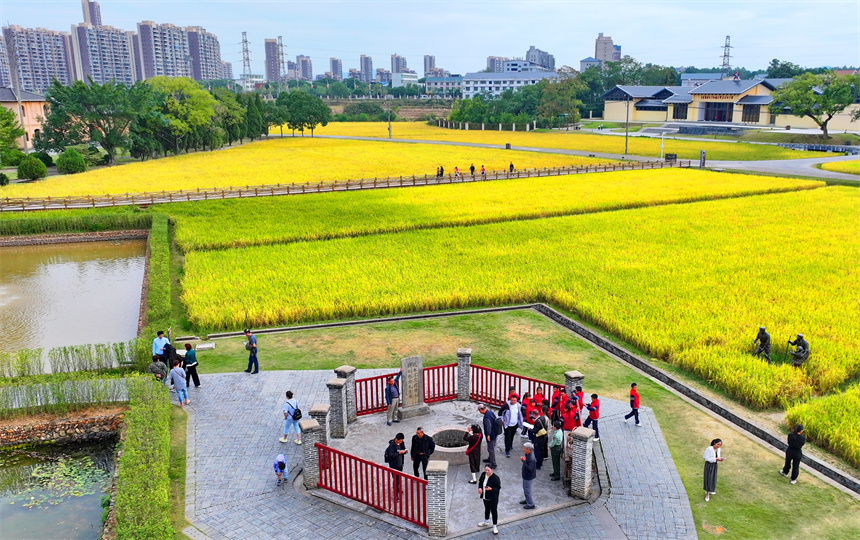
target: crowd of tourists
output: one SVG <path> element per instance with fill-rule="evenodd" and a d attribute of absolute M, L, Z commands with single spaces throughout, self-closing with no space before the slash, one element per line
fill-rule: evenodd
<path fill-rule="evenodd" d="M 189 343 L 185 343 L 183 354 L 179 354 L 163 331 L 158 331 L 152 343 L 152 361 L 148 367 L 148 371 L 157 380 L 168 386 L 172 392 L 176 392 L 180 409 L 191 403 L 188 394 L 189 380 L 193 381 L 195 388 L 199 388 L 201 384 L 197 371 L 198 363 L 196 352 Z"/>

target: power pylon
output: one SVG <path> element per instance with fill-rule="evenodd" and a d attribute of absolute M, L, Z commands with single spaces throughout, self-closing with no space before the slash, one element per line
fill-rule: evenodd
<path fill-rule="evenodd" d="M 724 79 L 727 76 L 731 70 L 731 66 L 730 57 L 731 59 L 730 50 L 732 47 L 730 43 L 730 36 L 726 36 L 723 55 L 723 59 L 721 69 L 721 74 Z"/>
<path fill-rule="evenodd" d="M 281 91 L 283 79 L 287 76 L 285 65 L 283 44 L 282 40 L 282 36 L 278 36 L 277 41 L 278 67 L 279 74 L 278 79 L 278 90 L 279 94 Z"/>
<path fill-rule="evenodd" d="M 251 76 L 251 68 L 250 59 L 249 42 L 247 38 L 247 32 L 242 32 L 242 44 L 243 66 L 243 78 L 245 82 L 245 85 L 249 84 Z"/>

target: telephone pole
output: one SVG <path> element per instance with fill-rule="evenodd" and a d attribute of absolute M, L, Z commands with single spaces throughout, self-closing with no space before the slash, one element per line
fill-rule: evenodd
<path fill-rule="evenodd" d="M 730 57 L 731 59 L 730 50 L 732 47 L 730 43 L 730 36 L 726 36 L 724 48 L 722 64 L 721 68 L 721 72 L 722 78 L 726 78 L 731 70 L 731 66 Z"/>

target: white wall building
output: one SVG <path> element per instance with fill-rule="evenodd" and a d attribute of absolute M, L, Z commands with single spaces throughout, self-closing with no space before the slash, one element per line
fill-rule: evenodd
<path fill-rule="evenodd" d="M 406 86 L 412 84 L 418 84 L 418 75 L 415 73 L 401 72 L 399 73 L 391 73 L 391 87 L 399 87 Z"/>
<path fill-rule="evenodd" d="M 464 76 L 462 85 L 464 98 L 471 98 L 480 94 L 487 94 L 496 97 L 506 90 L 516 90 L 525 86 L 536 84 L 544 79 L 558 79 L 558 74 L 554 72 L 512 72 L 508 73 L 468 73 Z"/>

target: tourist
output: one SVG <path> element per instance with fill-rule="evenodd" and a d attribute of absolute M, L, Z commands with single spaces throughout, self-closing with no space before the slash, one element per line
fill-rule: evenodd
<path fill-rule="evenodd" d="M 584 398 L 584 392 L 582 386 L 576 386 L 574 394 L 577 400 L 580 413 L 581 417 L 582 410 L 585 405 Z"/>
<path fill-rule="evenodd" d="M 703 456 L 705 461 L 704 474 L 704 480 L 705 502 L 709 501 L 710 495 L 715 494 L 717 475 L 718 462 L 726 460 L 721 455 L 721 449 L 722 443 L 721 439 L 714 439 L 706 449 Z"/>
<path fill-rule="evenodd" d="M 456 165 L 454 171 L 454 176 L 455 178 L 459 177 L 459 167 L 457 166 Z"/>
<path fill-rule="evenodd" d="M 482 416 L 482 420 L 483 430 L 488 451 L 488 458 L 482 461 L 490 464 L 491 467 L 496 468 L 497 464 L 496 462 L 495 449 L 497 435 L 496 430 L 496 421 L 497 419 L 494 413 L 487 408 L 485 404 L 481 404 L 478 409 Z"/>
<path fill-rule="evenodd" d="M 534 445 L 528 442 L 524 444 L 524 456 L 520 458 L 522 462 L 522 472 L 524 499 L 519 503 L 526 506 L 523 507 L 528 510 L 536 508 L 532 497 L 532 486 L 533 482 L 536 477 L 536 461 L 533 453 Z"/>
<path fill-rule="evenodd" d="M 514 172 L 514 164 L 511 162 L 509 166 L 509 172 L 512 173 Z"/>
<path fill-rule="evenodd" d="M 780 470 L 780 474 L 786 477 L 788 476 L 789 469 L 791 469 L 791 484 L 796 484 L 799 472 L 799 466 L 803 456 L 802 449 L 805 443 L 804 429 L 802 425 L 798 424 L 788 436 L 784 467 Z"/>
<path fill-rule="evenodd" d="M 632 416 L 635 420 L 635 425 L 638 427 L 642 427 L 639 417 L 639 412 L 640 400 L 637 389 L 637 383 L 632 383 L 629 396 L 630 402 L 631 412 L 624 416 L 624 422 L 626 423 Z"/>
<path fill-rule="evenodd" d="M 564 440 L 567 441 L 567 438 L 573 430 L 582 425 L 576 396 L 574 394 L 572 402 L 568 402 L 565 406 L 565 410 L 562 412 L 563 432 Z M 564 445 L 564 454 L 565 460 L 569 459 L 570 455 L 567 444 Z"/>
<path fill-rule="evenodd" d="M 599 421 L 599 400 L 597 394 L 592 394 L 590 404 L 585 405 L 589 412 L 588 417 L 584 422 L 583 427 L 588 428 L 593 424 L 595 433 L 595 437 L 594 440 L 599 440 L 599 429 L 598 425 Z"/>
<path fill-rule="evenodd" d="M 560 480 L 560 469 L 561 457 L 563 449 L 563 426 L 562 422 L 558 420 L 554 422 L 550 440 L 548 445 L 551 455 L 552 464 L 553 468 L 553 472 L 550 478 L 552 481 L 556 481 Z"/>
<path fill-rule="evenodd" d="M 548 433 L 551 426 L 548 414 L 549 409 L 547 405 L 544 405 L 539 409 L 538 416 L 535 421 L 533 430 L 535 451 L 536 467 L 539 471 L 542 467 L 542 463 L 548 456 Z"/>
<path fill-rule="evenodd" d="M 273 464 L 274 471 L 276 475 L 277 479 L 277 486 L 281 485 L 282 481 L 286 482 L 285 476 L 288 474 L 287 469 L 286 457 L 282 454 L 278 454 Z"/>
<path fill-rule="evenodd" d="M 486 173 L 484 165 L 482 165 L 481 168 L 481 176 L 484 177 L 486 176 Z"/>
<path fill-rule="evenodd" d="M 157 357 L 163 362 L 167 365 L 167 358 L 165 354 L 164 347 L 170 343 L 169 339 L 165 337 L 163 331 L 157 331 L 157 337 L 153 340 L 152 347 L 152 355 Z"/>
<path fill-rule="evenodd" d="M 385 462 L 393 469 L 402 472 L 404 461 L 403 455 L 408 452 L 403 441 L 405 437 L 403 433 L 397 433 L 394 439 L 390 440 L 384 455 Z M 392 481 L 394 485 L 396 500 L 399 501 L 401 489 L 400 485 L 401 481 L 398 475 L 392 474 Z"/>
<path fill-rule="evenodd" d="M 551 419 L 554 421 L 561 420 L 561 413 L 564 411 L 569 399 L 563 387 L 556 387 L 550 400 Z"/>
<path fill-rule="evenodd" d="M 441 179 L 444 175 L 444 168 L 445 167 L 441 166 L 439 168 L 439 176 Z"/>
<path fill-rule="evenodd" d="M 245 329 L 244 333 L 248 340 L 245 346 L 249 353 L 248 367 L 244 372 L 255 374 L 259 372 L 259 368 L 257 356 L 258 351 L 257 342 L 257 337 L 252 333 L 250 329 Z M 253 371 L 251 370 L 253 365 Z"/>
<path fill-rule="evenodd" d="M 544 404 L 544 400 L 546 399 L 544 395 L 543 389 L 542 387 L 538 387 L 533 397 L 534 406 L 539 412 Z"/>
<path fill-rule="evenodd" d="M 441 176 L 440 167 L 437 167 L 436 174 L 436 178 L 442 177 Z"/>
<path fill-rule="evenodd" d="M 498 520 L 498 506 L 501 484 L 499 476 L 494 473 L 494 468 L 489 465 L 485 466 L 478 483 L 478 488 L 479 496 L 482 500 L 484 505 L 484 521 L 478 524 L 479 527 L 493 526 L 493 534 L 498 534 L 498 530 L 497 526 Z M 492 522 L 489 521 L 492 517 Z"/>
<path fill-rule="evenodd" d="M 761 355 L 764 355 L 770 365 L 771 361 L 770 353 L 771 349 L 771 337 L 764 326 L 760 326 L 759 331 L 753 343 L 758 345 L 753 355 L 757 357 Z"/>
<path fill-rule="evenodd" d="M 387 409 L 386 414 L 387 426 L 391 426 L 392 422 L 399 423 L 400 421 L 397 417 L 397 410 L 400 395 L 398 385 L 399 380 L 402 374 L 402 369 L 395 377 L 387 376 L 384 394 L 384 399 Z"/>
<path fill-rule="evenodd" d="M 152 374 L 157 381 L 164 383 L 166 380 L 168 373 L 168 368 L 161 360 L 157 355 L 153 355 L 152 359 L 152 363 L 148 366 L 148 372 Z"/>
<path fill-rule="evenodd" d="M 515 394 L 511 394 L 508 400 L 508 407 L 502 414 L 502 418 L 504 429 L 505 452 L 507 458 L 510 458 L 510 454 L 513 443 L 514 436 L 518 430 L 522 428 L 523 420 L 522 412 L 517 403 L 517 398 Z"/>
<path fill-rule="evenodd" d="M 180 360 L 174 360 L 173 367 L 170 372 L 170 379 L 176 391 L 180 408 L 184 408 L 184 405 L 190 404 L 187 393 L 186 374 L 180 365 Z"/>
<path fill-rule="evenodd" d="M 473 163 L 470 166 L 470 170 L 471 176 L 474 176 L 475 172 L 475 167 Z"/>
<path fill-rule="evenodd" d="M 299 424 L 299 420 L 301 417 L 300 409 L 292 391 L 287 391 L 285 401 L 282 409 L 285 421 L 284 428 L 284 436 L 278 440 L 282 443 L 288 443 L 290 428 L 293 427 L 296 433 L 296 440 L 294 441 L 296 445 L 301 445 L 301 430 Z"/>
<path fill-rule="evenodd" d="M 196 352 L 189 343 L 185 343 L 185 348 L 184 367 L 188 376 L 193 380 L 196 389 L 201 386 L 197 370 L 198 362 L 196 358 Z"/>
<path fill-rule="evenodd" d="M 525 392 L 523 396 L 521 407 L 523 416 L 524 423 L 533 424 L 534 418 L 531 416 L 535 409 L 533 401 L 529 392 Z M 524 426 L 521 433 L 521 436 L 528 436 L 531 443 L 534 434 L 528 430 L 531 428 Z"/>
<path fill-rule="evenodd" d="M 481 442 L 483 435 L 481 428 L 477 425 L 473 425 L 469 427 L 464 435 L 464 439 L 467 443 L 467 448 L 466 453 L 468 458 L 471 476 L 470 484 L 477 484 L 477 474 L 480 469 L 481 455 Z"/>
<path fill-rule="evenodd" d="M 424 474 L 424 478 L 427 479 L 426 469 L 430 456 L 435 452 L 435 441 L 429 435 L 425 435 L 424 431 L 422 427 L 417 427 L 416 434 L 412 437 L 410 454 L 413 461 L 413 471 L 415 477 L 419 477 L 419 466 L 423 467 Z"/>

